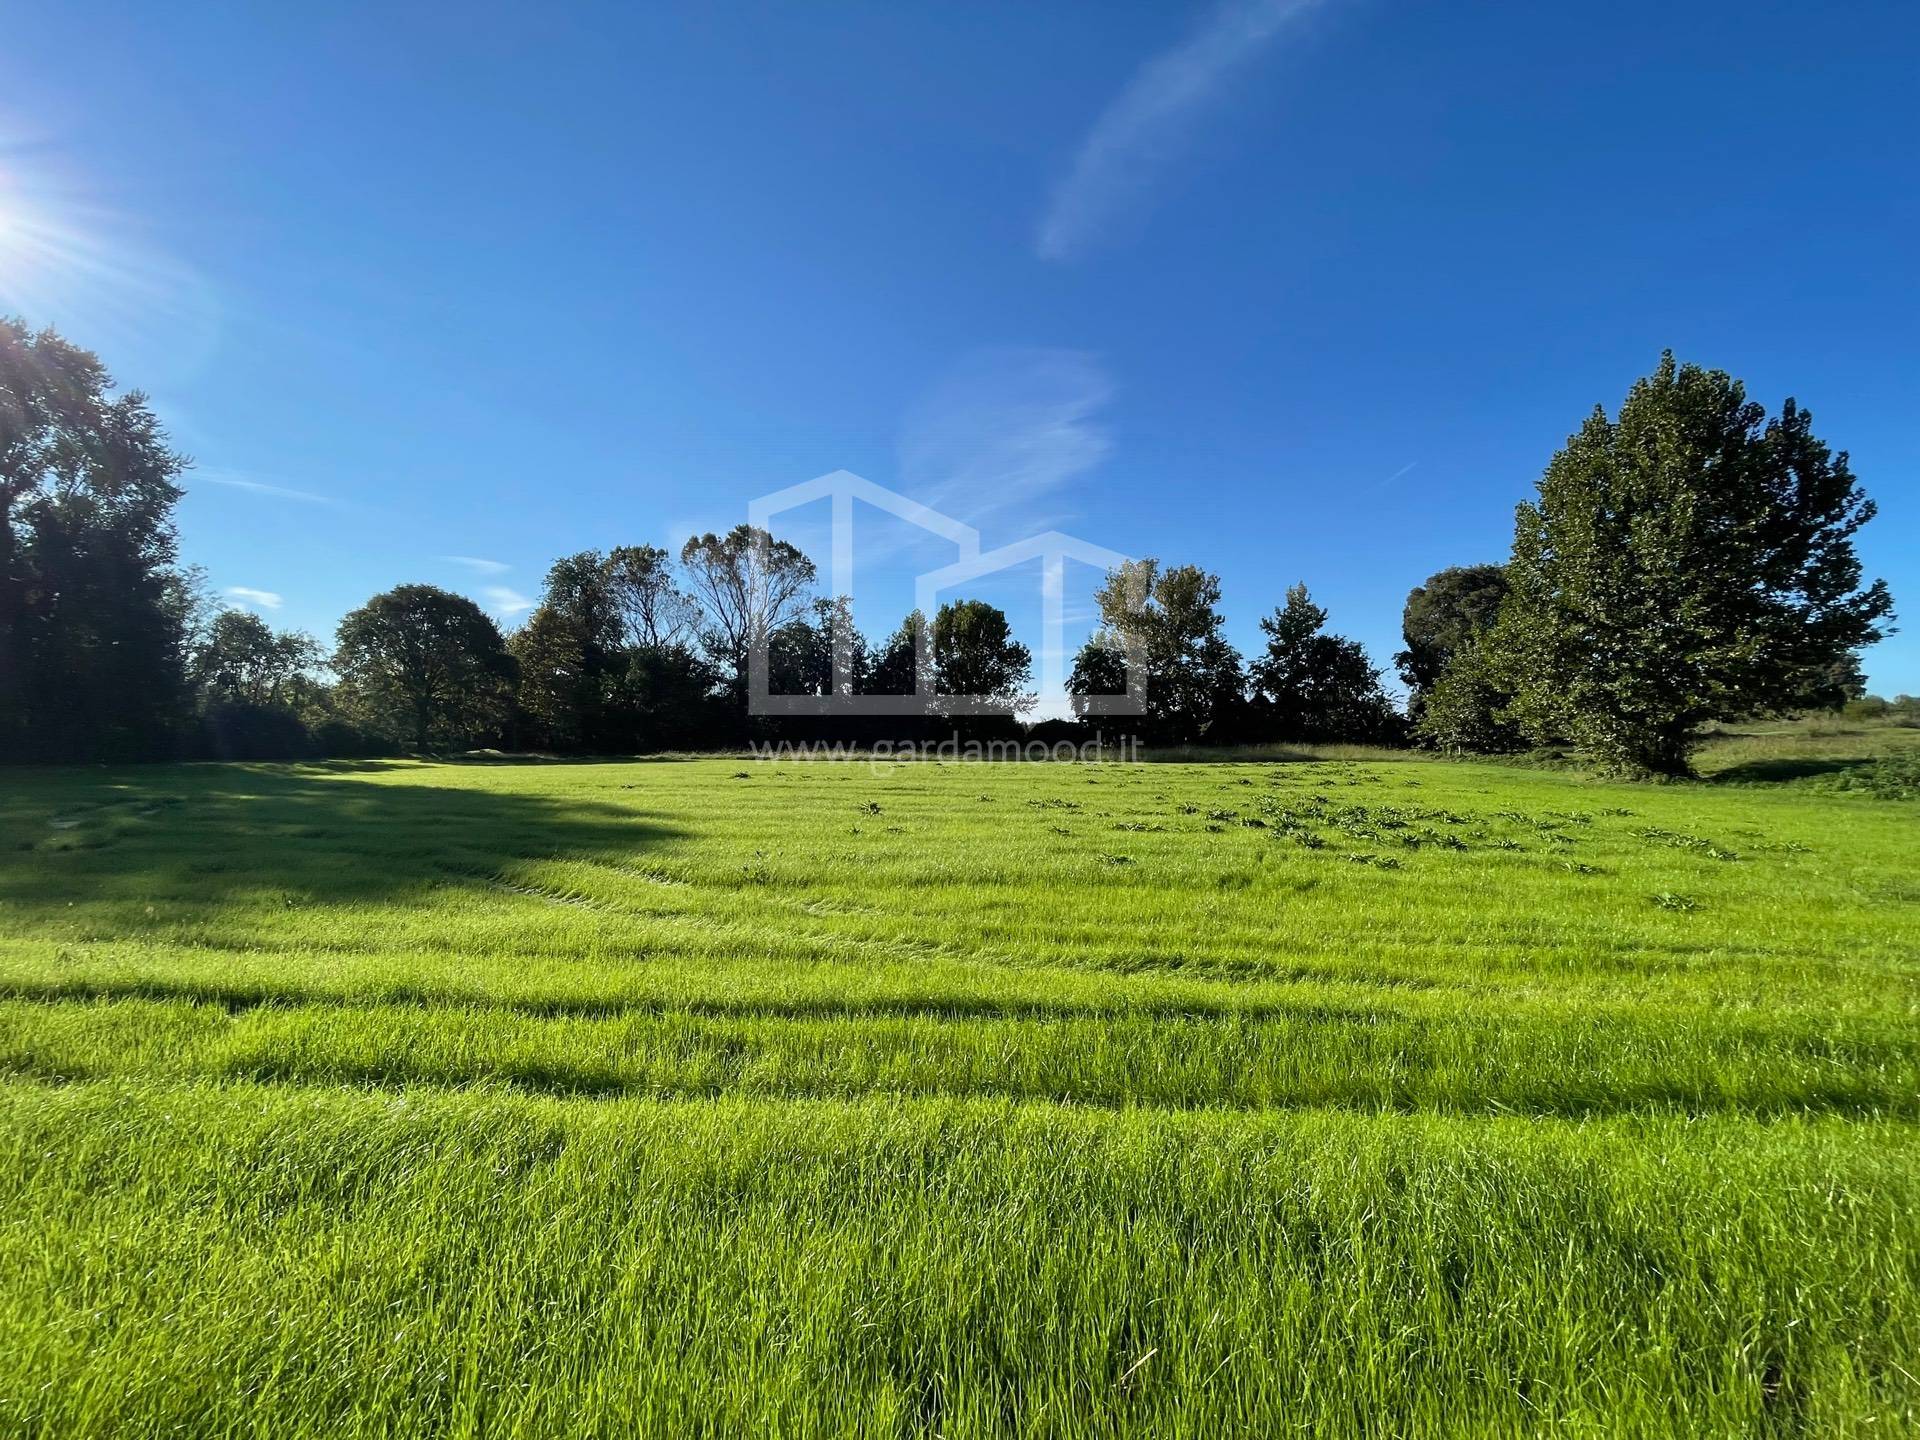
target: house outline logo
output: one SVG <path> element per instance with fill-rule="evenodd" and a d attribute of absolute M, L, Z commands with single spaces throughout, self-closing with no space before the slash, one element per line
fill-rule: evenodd
<path fill-rule="evenodd" d="M 841 615 L 834 616 L 832 687 L 828 695 L 771 694 L 770 634 L 755 635 L 749 645 L 749 710 L 756 715 L 918 715 L 934 705 L 947 714 L 1004 714 L 1006 702 L 991 696 L 942 694 L 930 689 L 931 662 L 929 626 L 940 591 L 1037 558 L 1042 561 L 1042 675 L 1037 704 L 1069 707 L 1082 716 L 1139 715 L 1145 710 L 1145 669 L 1130 645 L 1126 649 L 1126 692 L 1073 697 L 1066 690 L 1064 567 L 1069 558 L 1112 573 L 1131 558 L 1055 530 L 982 552 L 979 530 L 920 502 L 842 469 L 749 501 L 748 524 L 757 534 L 771 535 L 774 516 L 823 499 L 831 501 L 831 550 L 828 568 L 829 595 L 836 599 L 854 595 L 853 507 L 856 499 L 952 542 L 959 553 L 954 562 L 915 577 L 915 607 L 930 622 L 916 628 L 916 687 L 912 695 L 860 695 L 853 693 L 851 636 L 840 633 Z"/>

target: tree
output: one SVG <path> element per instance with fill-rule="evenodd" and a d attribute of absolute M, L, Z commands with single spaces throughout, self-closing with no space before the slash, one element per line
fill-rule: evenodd
<path fill-rule="evenodd" d="M 604 698 L 586 661 L 583 627 L 561 607 L 542 603 L 507 642 L 518 669 L 518 702 L 534 743 L 553 750 L 573 750 L 585 743 L 589 726 L 598 718 Z"/>
<path fill-rule="evenodd" d="M 610 558 L 591 550 L 560 558 L 549 567 L 541 601 L 509 645 L 520 666 L 520 702 L 540 744 L 557 749 L 618 750 L 630 739 L 617 694 L 628 664 L 624 645 L 625 621 Z"/>
<path fill-rule="evenodd" d="M 1413 728 L 1415 740 L 1442 751 L 1490 754 L 1506 753 L 1522 748 L 1525 736 L 1506 715 L 1513 698 L 1490 659 L 1484 638 L 1468 641 L 1451 655 L 1437 682 L 1426 692 Z"/>
<path fill-rule="evenodd" d="M 1599 407 L 1547 467 L 1535 500 L 1518 506 L 1507 597 L 1492 639 L 1493 657 L 1515 697 L 1511 713 L 1530 737 L 1545 742 L 1563 734 L 1618 771 L 1687 774 L 1696 732 L 1702 723 L 1833 703 L 1837 662 L 1881 636 L 1893 603 L 1883 580 L 1864 588 L 1852 537 L 1876 513 L 1847 464 L 1811 433 L 1811 416 L 1789 399 L 1774 420 L 1726 373 L 1677 364 L 1669 351 L 1653 375 L 1636 382 L 1614 421 Z"/>
<path fill-rule="evenodd" d="M 1362 645 L 1348 638 L 1322 633 L 1328 612 L 1312 602 L 1304 583 L 1289 588 L 1285 604 L 1259 623 L 1267 638 L 1267 649 L 1251 668 L 1251 678 L 1276 737 L 1284 740 L 1380 743 L 1396 737 L 1401 720 L 1380 684 L 1381 669 L 1372 665 Z"/>
<path fill-rule="evenodd" d="M 688 645 L 696 639 L 700 615 L 697 603 L 680 589 L 674 575 L 670 553 L 661 547 L 643 545 L 616 547 L 607 558 L 607 582 L 623 627 L 625 644 L 631 649 L 646 647 L 658 649 Z"/>
<path fill-rule="evenodd" d="M 247 612 L 228 609 L 214 616 L 201 643 L 194 649 L 189 675 L 204 704 L 235 703 L 255 706 L 290 705 L 297 699 L 297 688 L 323 660 L 318 642 L 301 632 L 274 632 L 261 618 Z"/>
<path fill-rule="evenodd" d="M 824 597 L 815 598 L 808 610 L 783 624 L 772 633 L 769 650 L 771 694 L 825 697 L 835 693 L 836 647 L 843 649 L 850 682 L 858 689 L 864 677 L 867 656 L 865 643 L 854 624 L 850 596 L 830 600 Z"/>
<path fill-rule="evenodd" d="M 1224 637 L 1218 577 L 1191 565 L 1162 569 L 1156 559 L 1123 562 L 1095 594 L 1103 622 L 1097 644 L 1125 655 L 1128 664 L 1145 666 L 1145 728 L 1157 738 L 1183 743 L 1208 738 L 1223 738 L 1245 697 L 1241 659 Z M 1074 690 L 1081 695 L 1107 692 Z"/>
<path fill-rule="evenodd" d="M 0 753 L 55 758 L 139 758 L 169 751 L 186 710 L 186 642 L 191 590 L 175 567 L 176 539 L 171 518 L 186 460 L 174 452 L 141 393 L 113 394 L 114 384 L 97 357 L 48 330 L 33 333 L 17 321 L 0 319 Z"/>
<path fill-rule="evenodd" d="M 1433 575 L 1409 593 L 1403 611 L 1403 637 L 1406 648 L 1393 657 L 1411 695 L 1409 710 L 1416 715 L 1428 693 L 1437 685 L 1453 656 L 1491 629 L 1508 588 L 1505 566 L 1494 564 L 1449 567 Z"/>
<path fill-rule="evenodd" d="M 418 748 L 437 743 L 470 744 L 500 734 L 508 718 L 518 668 L 494 622 L 469 599 L 429 585 L 408 584 L 374 597 L 341 620 L 334 666 L 349 697 L 376 728 L 409 736 Z"/>
<path fill-rule="evenodd" d="M 1036 698 L 1025 690 L 1031 678 L 1031 653 L 1025 645 L 1013 639 L 1007 616 L 997 607 L 979 600 L 960 600 L 940 606 L 931 629 L 933 668 L 936 692 L 944 696 L 984 697 L 996 709 L 1013 715 L 1031 709 Z"/>
<path fill-rule="evenodd" d="M 788 542 L 775 540 L 767 531 L 742 524 L 721 537 L 711 532 L 688 539 L 680 557 L 704 612 L 703 640 L 714 660 L 729 674 L 737 699 L 744 704 L 752 647 L 769 643 L 773 632 L 797 615 L 816 570 L 811 560 Z"/>
<path fill-rule="evenodd" d="M 1070 672 L 1067 686 L 1076 717 L 1083 719 L 1092 711 L 1087 702 L 1090 698 L 1124 695 L 1128 689 L 1128 658 L 1122 644 L 1109 632 L 1102 630 L 1091 635 L 1077 653 Z"/>

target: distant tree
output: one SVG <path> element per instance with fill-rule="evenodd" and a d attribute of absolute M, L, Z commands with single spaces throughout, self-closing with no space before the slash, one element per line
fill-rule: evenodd
<path fill-rule="evenodd" d="M 630 749 L 641 751 L 713 747 L 719 738 L 728 735 L 736 719 L 716 693 L 721 682 L 709 663 L 683 644 L 641 645 L 628 651 L 627 670 L 620 689 L 622 712 L 632 723 Z"/>
<path fill-rule="evenodd" d="M 611 559 L 592 549 L 560 558 L 549 567 L 540 602 L 509 645 L 520 666 L 520 706 L 537 742 L 552 749 L 609 751 L 630 748 L 630 718 L 622 714 L 619 691 L 628 666 L 624 612 Z"/>
<path fill-rule="evenodd" d="M 1101 630 L 1089 637 L 1074 658 L 1067 685 L 1076 717 L 1084 718 L 1093 712 L 1088 702 L 1091 698 L 1124 695 L 1128 689 L 1127 655 L 1121 642 L 1109 632 Z"/>
<path fill-rule="evenodd" d="M 518 669 L 518 703 L 529 734 L 523 737 L 544 748 L 563 751 L 581 749 L 600 720 L 606 699 L 600 676 L 589 669 L 583 627 L 560 606 L 540 604 L 507 642 Z"/>
<path fill-rule="evenodd" d="M 624 643 L 630 649 L 645 647 L 657 649 L 692 645 L 697 639 L 700 616 L 698 602 L 681 590 L 673 571 L 671 554 L 663 548 L 644 545 L 616 547 L 606 559 L 607 579 L 612 598 L 624 630 Z"/>
<path fill-rule="evenodd" d="M 113 394 L 114 385 L 98 358 L 49 330 L 33 332 L 17 321 L 0 319 L 0 756 L 54 758 L 133 758 L 167 752 L 187 711 L 186 650 L 190 595 L 177 569 L 172 509 L 182 493 L 176 482 L 188 462 L 173 451 L 141 393 Z"/>
<path fill-rule="evenodd" d="M 284 705 L 291 707 L 301 698 L 297 691 L 324 660 L 318 641 L 301 632 L 275 632 L 259 617 L 247 612 L 228 609 L 216 615 L 192 655 L 189 674 L 204 703 L 242 703 L 255 706 Z"/>
<path fill-rule="evenodd" d="M 1789 399 L 1773 421 L 1727 373 L 1677 365 L 1668 352 L 1654 374 L 1634 384 L 1616 420 L 1599 408 L 1553 459 L 1538 486 L 1538 499 L 1518 506 L 1507 599 L 1490 643 L 1504 683 L 1514 690 L 1513 718 L 1536 741 L 1565 735 L 1615 770 L 1672 775 L 1688 773 L 1697 729 L 1705 722 L 1833 703 L 1836 666 L 1881 633 L 1893 604 L 1883 581 L 1865 587 L 1851 537 L 1876 513 L 1847 464 L 1811 433 L 1810 416 Z"/>
<path fill-rule="evenodd" d="M 770 643 L 773 632 L 798 615 L 816 571 L 812 562 L 797 548 L 754 527 L 739 525 L 722 537 L 711 532 L 688 539 L 680 558 L 703 612 L 702 639 L 712 657 L 729 678 L 738 705 L 745 703 L 750 652 L 756 643 Z"/>
<path fill-rule="evenodd" d="M 853 621 L 850 596 L 833 599 L 816 597 L 806 611 L 774 630 L 770 646 L 770 692 L 776 694 L 824 697 L 835 693 L 836 646 L 844 650 L 849 681 L 857 691 L 862 685 L 867 659 L 866 646 Z"/>
<path fill-rule="evenodd" d="M 935 688 L 930 630 L 925 615 L 917 609 L 906 615 L 899 627 L 871 652 L 863 693 L 888 696 L 930 695 Z M 926 663 L 921 665 L 921 638 L 924 634 Z"/>
<path fill-rule="evenodd" d="M 1032 709 L 1035 697 L 1027 690 L 1031 677 L 1031 652 L 1014 638 L 1006 614 L 989 603 L 976 600 L 961 600 L 943 604 L 935 614 L 931 634 L 935 688 L 940 695 L 982 697 L 1012 715 Z"/>
<path fill-rule="evenodd" d="M 1504 565 L 1481 564 L 1446 568 L 1409 592 L 1403 611 L 1402 633 L 1406 648 L 1395 655 L 1394 661 L 1411 693 L 1410 712 L 1417 715 L 1428 693 L 1437 685 L 1449 662 L 1460 650 L 1479 639 L 1493 626 L 1508 588 Z"/>
<path fill-rule="evenodd" d="M 1348 638 L 1322 633 L 1328 612 L 1312 602 L 1304 583 L 1289 588 L 1285 605 L 1259 622 L 1268 644 L 1251 668 L 1251 679 L 1272 735 L 1283 740 L 1382 743 L 1398 736 L 1401 718 L 1380 684 L 1381 669 L 1371 664 L 1362 645 Z"/>
<path fill-rule="evenodd" d="M 409 584 L 375 596 L 341 620 L 333 665 L 349 700 L 374 728 L 406 736 L 422 749 L 435 743 L 472 744 L 501 734 L 508 720 L 518 668 L 494 622 L 469 599 L 429 585 Z"/>
<path fill-rule="evenodd" d="M 1225 639 L 1218 577 L 1191 565 L 1162 569 L 1156 559 L 1125 562 L 1110 574 L 1095 596 L 1101 612 L 1101 644 L 1146 668 L 1144 730 L 1155 738 L 1180 743 L 1224 737 L 1244 698 L 1244 679 L 1239 655 Z"/>

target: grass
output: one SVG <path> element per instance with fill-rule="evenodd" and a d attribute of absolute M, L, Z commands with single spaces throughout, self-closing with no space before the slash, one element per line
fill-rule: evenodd
<path fill-rule="evenodd" d="M 1830 788 L 1822 771 L 1767 785 L 1741 767 L 1790 755 L 1709 756 L 1705 783 L 1641 788 L 1502 766 L 1379 760 L 1127 766 L 676 762 L 565 766 L 358 764 L 9 773 L 0 814 L 0 1433 L 32 1436 L 1466 1434 L 1903 1434 L 1920 1428 L 1920 898 L 1913 807 Z"/>

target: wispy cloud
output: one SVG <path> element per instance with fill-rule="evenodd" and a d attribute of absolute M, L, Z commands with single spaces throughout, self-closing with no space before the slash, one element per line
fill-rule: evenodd
<path fill-rule="evenodd" d="M 236 608 L 250 608 L 264 610 L 279 610 L 283 603 L 283 597 L 279 593 L 246 586 L 230 586 L 225 588 L 224 595 L 236 603 Z"/>
<path fill-rule="evenodd" d="M 902 482 L 915 499 L 975 524 L 988 516 L 1016 509 L 1055 492 L 1105 459 L 1112 447 L 1108 427 L 1097 417 L 1113 397 L 1113 383 L 1095 355 L 1079 350 L 1024 348 L 981 351 L 970 357 L 938 384 L 911 410 L 904 425 L 900 449 Z"/>
<path fill-rule="evenodd" d="M 444 555 L 439 557 L 443 561 L 462 566 L 480 575 L 500 575 L 506 573 L 512 568 L 509 564 L 495 560 L 477 557 L 457 555 Z"/>
<path fill-rule="evenodd" d="M 1149 60 L 1097 120 L 1076 155 L 1070 171 L 1056 188 L 1036 234 L 1036 250 L 1042 259 L 1063 260 L 1079 252 L 1105 232 L 1128 209 L 1139 204 L 1176 159 L 1202 117 L 1233 75 L 1257 57 L 1290 19 L 1311 8 L 1318 0 L 1226 0 L 1186 42 Z"/>
<path fill-rule="evenodd" d="M 187 484 L 204 483 L 261 495 L 305 503 L 335 505 L 339 503 L 331 497 L 319 493 L 267 482 L 241 475 L 219 472 L 195 471 L 190 474 Z"/>
<path fill-rule="evenodd" d="M 495 612 L 503 616 L 510 617 L 532 609 L 537 602 L 512 588 L 502 585 L 483 586 L 483 592 Z"/>

